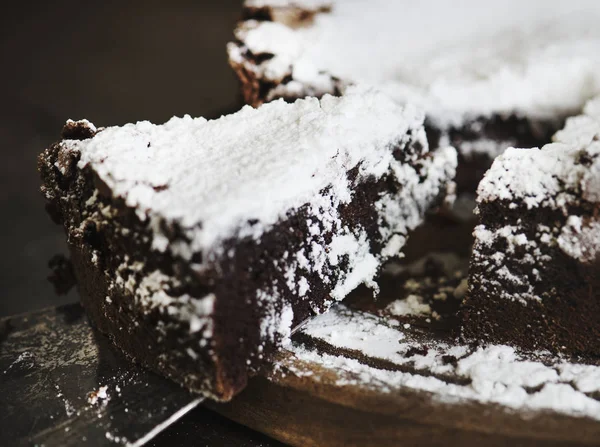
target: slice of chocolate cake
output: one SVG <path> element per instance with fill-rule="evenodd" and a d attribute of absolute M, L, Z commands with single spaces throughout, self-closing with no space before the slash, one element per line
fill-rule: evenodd
<path fill-rule="evenodd" d="M 534 147 L 548 143 L 553 133 L 562 127 L 565 117 L 581 112 L 584 102 L 600 92 L 600 5 L 597 0 L 580 0 L 576 5 L 558 0 L 546 0 L 486 2 L 466 0 L 458 8 L 453 2 L 361 0 L 352 1 L 336 0 L 246 0 L 244 20 L 235 31 L 236 40 L 228 45 L 229 61 L 240 79 L 245 102 L 256 105 L 277 98 L 293 98 L 341 93 L 346 85 L 357 82 L 375 85 L 400 103 L 415 104 L 426 111 L 430 147 L 452 145 L 459 151 L 458 192 L 474 194 L 479 181 L 494 159 L 508 147 Z"/>
<path fill-rule="evenodd" d="M 470 265 L 468 294 L 462 313 L 463 320 L 462 335 L 467 339 L 479 340 L 516 345 L 528 350 L 547 350 L 575 355 L 600 357 L 600 97 L 586 106 L 584 115 L 569 119 L 564 130 L 556 134 L 554 143 L 539 149 L 509 149 L 495 161 L 478 187 L 478 209 L 480 224 L 475 230 L 475 245 Z"/>
<path fill-rule="evenodd" d="M 409 232 L 422 222 L 424 213 L 442 202 L 455 174 L 456 152 L 452 147 L 429 152 L 421 114 L 410 107 L 401 108 L 381 93 L 354 87 L 343 97 L 310 98 L 289 104 L 279 100 L 256 109 L 247 106 L 237 113 L 213 121 L 185 116 L 157 126 L 147 122 L 100 129 L 85 121 L 67 123 L 61 140 L 40 155 L 40 169 L 50 214 L 65 227 L 82 301 L 95 325 L 134 359 L 190 388 L 221 400 L 229 399 L 245 386 L 248 374 L 261 366 L 299 323 L 322 312 L 361 283 L 376 288 L 373 279 L 384 259 L 400 255 Z"/>

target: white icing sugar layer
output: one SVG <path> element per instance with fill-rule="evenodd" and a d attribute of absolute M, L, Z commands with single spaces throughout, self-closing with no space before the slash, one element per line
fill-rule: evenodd
<path fill-rule="evenodd" d="M 431 308 L 429 304 L 424 303 L 422 297 L 412 294 L 401 300 L 396 300 L 389 305 L 387 309 L 389 313 L 396 316 L 415 315 L 424 315 L 431 314 Z"/>
<path fill-rule="evenodd" d="M 568 119 L 564 128 L 553 136 L 554 143 L 546 145 L 541 149 L 522 149 L 510 148 L 497 158 L 480 183 L 477 191 L 478 195 L 477 203 L 490 202 L 498 200 L 513 201 L 514 205 L 522 203 L 529 209 L 540 207 L 549 207 L 566 211 L 568 206 L 582 200 L 593 203 L 600 202 L 600 113 L 595 109 L 599 109 L 600 97 L 587 103 L 583 115 L 573 117 Z"/>
<path fill-rule="evenodd" d="M 596 186 L 600 186 L 600 140 L 590 141 L 587 147 L 568 143 L 555 143 L 547 145 L 542 149 L 521 149 L 509 148 L 496 159 L 492 167 L 485 175 L 478 188 L 478 202 L 499 200 L 520 201 L 530 209 L 540 207 L 548 207 L 564 209 L 580 195 L 583 199 L 595 202 L 600 198 Z M 580 163 L 581 158 L 586 152 L 593 163 L 589 165 Z M 597 121 L 597 128 L 600 135 L 600 121 Z"/>
<path fill-rule="evenodd" d="M 585 101 L 600 93 L 600 3 L 595 0 L 568 2 L 553 0 L 486 2 L 463 0 L 458 2 L 363 0 L 331 0 L 331 12 L 318 13 L 306 26 L 296 26 L 287 23 L 248 21 L 237 27 L 236 36 L 244 45 L 229 44 L 228 50 L 232 64 L 241 65 L 261 79 L 278 83 L 289 75 L 293 79 L 270 92 L 271 97 L 332 93 L 338 84 L 361 82 L 378 86 L 402 103 L 413 103 L 423 108 L 431 119 L 441 127 L 460 124 L 472 117 L 514 113 L 540 119 L 565 116 L 581 109 Z M 268 53 L 275 56 L 259 63 L 245 60 L 246 49 L 255 54 Z M 260 0 L 261 6 L 291 4 L 301 7 L 304 1 L 287 2 Z M 315 1 L 307 1 L 306 10 L 315 11 Z"/>
<path fill-rule="evenodd" d="M 192 117 L 174 118 L 162 125 L 141 122 L 101 130 L 94 138 L 81 141 L 63 140 L 62 147 L 81 153 L 79 168 L 90 166 L 110 188 L 114 196 L 122 198 L 143 219 L 149 219 L 155 234 L 153 248 L 163 251 L 167 249 L 186 258 L 196 251 L 214 252 L 219 250 L 219 243 L 230 237 L 251 236 L 257 238 L 287 213 L 307 204 L 314 203 L 318 220 L 335 222 L 336 216 L 325 216 L 333 204 L 348 203 L 353 195 L 347 171 L 358 166 L 358 182 L 365 179 L 378 179 L 393 168 L 403 178 L 402 165 L 392 155 L 393 146 L 407 141 L 410 131 L 426 145 L 422 124 L 423 114 L 410 107 L 400 108 L 384 94 L 358 87 L 350 89 L 342 98 L 326 96 L 320 100 L 310 98 L 290 104 L 279 101 L 254 109 L 247 106 L 237 113 L 211 121 Z M 169 244 L 161 229 L 161 222 L 177 222 L 191 241 L 189 246 Z M 438 178 L 447 175 L 456 157 L 454 150 L 448 149 L 432 162 L 432 170 L 439 168 Z M 390 217 L 390 206 L 382 205 L 382 220 Z M 410 215 L 408 220 L 416 221 L 420 217 Z M 416 192 L 430 196 L 433 191 Z"/>
<path fill-rule="evenodd" d="M 326 314 L 315 318 L 302 330 L 305 334 L 334 348 L 355 352 L 371 360 L 382 360 L 401 367 L 394 371 L 389 365 L 384 370 L 371 366 L 349 356 L 321 353 L 295 343 L 287 348 L 294 356 L 278 365 L 293 374 L 314 376 L 320 367 L 334 372 L 337 377 L 336 385 L 372 388 L 381 393 L 392 393 L 403 388 L 429 392 L 435 400 L 451 403 L 470 401 L 497 404 L 524 412 L 547 411 L 600 420 L 600 402 L 592 395 L 600 390 L 600 366 L 568 363 L 560 358 L 537 360 L 535 356 L 525 357 L 512 347 L 501 345 L 489 345 L 476 348 L 465 345 L 436 342 L 424 345 L 412 339 L 411 332 L 390 327 L 389 320 L 346 308 L 339 303 Z M 309 366 L 308 372 L 302 369 L 297 362 L 306 362 Z M 445 361 L 449 356 L 456 360 L 452 362 Z M 413 372 L 406 372 L 406 366 L 412 368 Z M 312 377 L 316 382 L 320 377 Z"/>

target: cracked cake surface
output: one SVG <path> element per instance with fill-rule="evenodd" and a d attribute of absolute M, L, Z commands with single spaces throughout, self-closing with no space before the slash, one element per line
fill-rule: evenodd
<path fill-rule="evenodd" d="M 478 209 L 480 224 L 474 229 L 475 243 L 470 265 L 469 290 L 463 311 L 463 337 L 514 344 L 526 349 L 542 349 L 574 355 L 597 357 L 600 353 L 600 132 L 600 97 L 587 103 L 582 115 L 567 119 L 566 127 L 555 135 L 554 142 L 539 149 L 509 149 L 495 161 L 478 188 Z"/>
<path fill-rule="evenodd" d="M 422 222 L 425 212 L 447 200 L 457 164 L 455 149 L 448 147 L 429 152 L 421 113 L 410 107 L 400 107 L 380 92 L 352 87 L 344 97 L 311 98 L 288 104 L 279 100 L 256 109 L 248 108 L 213 121 L 185 116 L 158 126 L 147 122 L 97 129 L 89 121 L 67 122 L 62 139 L 39 156 L 44 192 L 52 218 L 64 225 L 82 301 L 96 326 L 133 358 L 191 388 L 225 401 L 244 388 L 249 372 L 256 371 L 287 338 L 292 328 L 324 310 L 362 283 L 375 288 L 374 277 L 384 260 L 400 256 L 409 232 Z"/>

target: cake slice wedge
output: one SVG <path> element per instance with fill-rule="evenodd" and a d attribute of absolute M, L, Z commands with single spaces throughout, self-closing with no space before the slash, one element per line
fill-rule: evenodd
<path fill-rule="evenodd" d="M 115 344 L 134 359 L 192 389 L 220 400 L 228 400 L 244 387 L 249 374 L 261 367 L 302 321 L 322 312 L 362 283 L 376 288 L 373 279 L 385 259 L 400 255 L 409 232 L 422 222 L 425 212 L 446 200 L 455 173 L 457 153 L 451 147 L 429 152 L 421 113 L 409 107 L 400 107 L 378 92 L 352 87 L 344 97 L 309 98 L 290 104 L 279 100 L 256 109 L 247 106 L 238 112 L 213 121 L 185 116 L 158 126 L 147 122 L 97 129 L 88 121 L 68 122 L 63 131 L 63 139 L 41 153 L 39 165 L 49 212 L 65 228 L 82 302 L 95 325 L 114 340 Z"/>
<path fill-rule="evenodd" d="M 462 335 L 467 339 L 515 345 L 527 350 L 543 350 L 593 358 L 600 356 L 600 97 L 586 104 L 583 115 L 567 119 L 566 127 L 555 135 L 554 142 L 539 149 L 509 149 L 495 161 L 478 187 L 478 209 L 480 224 L 474 231 L 475 242 L 470 265 L 468 294 L 464 305 Z"/>

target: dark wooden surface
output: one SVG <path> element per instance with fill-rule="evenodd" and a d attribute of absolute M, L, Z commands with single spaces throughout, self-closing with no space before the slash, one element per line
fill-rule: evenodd
<path fill-rule="evenodd" d="M 339 385 L 339 378 L 353 378 L 345 372 L 317 362 L 302 362 L 283 352 L 281 356 L 282 365 L 291 366 L 293 371 L 311 372 L 297 376 L 288 370 L 284 374 L 276 373 L 268 378 L 256 377 L 251 380 L 247 388 L 230 403 L 206 403 L 210 408 L 231 419 L 294 446 L 320 446 L 343 447 L 350 446 L 373 447 L 404 445 L 409 446 L 520 446 L 525 447 L 546 446 L 559 447 L 600 445 L 600 425 L 597 421 L 551 413 L 524 413 L 512 411 L 495 404 L 482 404 L 471 401 L 442 402 L 427 393 L 406 387 L 389 392 L 367 386 L 353 384 Z"/>

